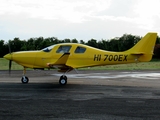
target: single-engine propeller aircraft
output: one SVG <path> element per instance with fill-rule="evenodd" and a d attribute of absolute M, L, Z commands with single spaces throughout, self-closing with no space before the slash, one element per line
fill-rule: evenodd
<path fill-rule="evenodd" d="M 66 43 L 58 44 L 50 46 L 38 51 L 27 51 L 13 52 L 8 54 L 3 57 L 9 60 L 10 60 L 9 65 L 9 71 L 11 68 L 11 61 L 14 61 L 24 67 L 22 79 L 21 78 L 22 83 L 28 83 L 29 79 L 25 76 L 26 70 L 26 68 L 40 69 L 49 68 L 58 68 L 59 72 L 63 72 L 63 75 L 60 77 L 59 82 L 61 85 L 65 85 L 67 82 L 67 77 L 65 74 L 70 71 L 77 68 L 87 67 L 98 66 L 106 65 L 121 64 L 131 63 L 144 62 L 150 61 L 152 59 L 153 51 L 155 44 L 157 36 L 157 33 L 148 33 L 134 46 L 128 50 L 123 52 L 116 52 L 101 50 L 96 48 L 90 47 L 86 45 L 74 43 Z"/>

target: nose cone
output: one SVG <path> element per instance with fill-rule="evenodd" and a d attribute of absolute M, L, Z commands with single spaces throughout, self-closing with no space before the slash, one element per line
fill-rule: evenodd
<path fill-rule="evenodd" d="M 10 60 L 12 59 L 12 58 L 11 54 L 5 54 L 7 55 L 3 56 L 3 58 Z"/>

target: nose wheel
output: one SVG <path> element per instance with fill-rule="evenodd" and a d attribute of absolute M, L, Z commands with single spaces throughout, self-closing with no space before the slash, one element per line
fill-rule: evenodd
<path fill-rule="evenodd" d="M 66 85 L 67 83 L 67 77 L 64 75 L 62 75 L 59 80 L 59 84 L 62 85 Z"/>
<path fill-rule="evenodd" d="M 29 82 L 29 78 L 25 76 L 24 75 L 21 79 L 21 81 L 24 85 L 25 84 Z"/>

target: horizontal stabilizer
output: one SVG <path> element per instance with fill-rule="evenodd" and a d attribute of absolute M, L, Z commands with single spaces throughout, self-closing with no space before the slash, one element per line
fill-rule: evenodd
<path fill-rule="evenodd" d="M 144 55 L 146 53 L 142 52 L 133 52 L 135 53 L 131 53 L 131 55 Z"/>

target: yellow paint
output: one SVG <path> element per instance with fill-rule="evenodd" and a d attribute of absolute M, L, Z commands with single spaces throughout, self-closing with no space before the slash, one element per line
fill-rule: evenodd
<path fill-rule="evenodd" d="M 151 60 L 152 59 L 153 51 L 155 44 L 157 36 L 157 33 L 149 33 L 143 37 L 137 44 L 130 49 L 126 51 L 122 52 L 116 52 L 106 51 L 95 48 L 80 44 L 74 43 L 65 43 L 59 44 L 52 46 L 47 49 L 38 51 L 32 51 L 14 52 L 10 54 L 5 55 L 4 58 L 15 61 L 17 63 L 25 67 L 32 68 L 44 68 L 57 67 L 62 71 L 67 71 L 70 67 L 70 69 L 75 68 L 88 67 L 105 65 L 122 64 L 132 63 L 139 62 L 146 62 Z M 66 53 L 57 52 L 57 51 L 60 46 L 71 46 L 70 50 Z M 77 47 L 81 47 L 86 49 L 84 53 L 75 53 L 75 51 Z"/>

